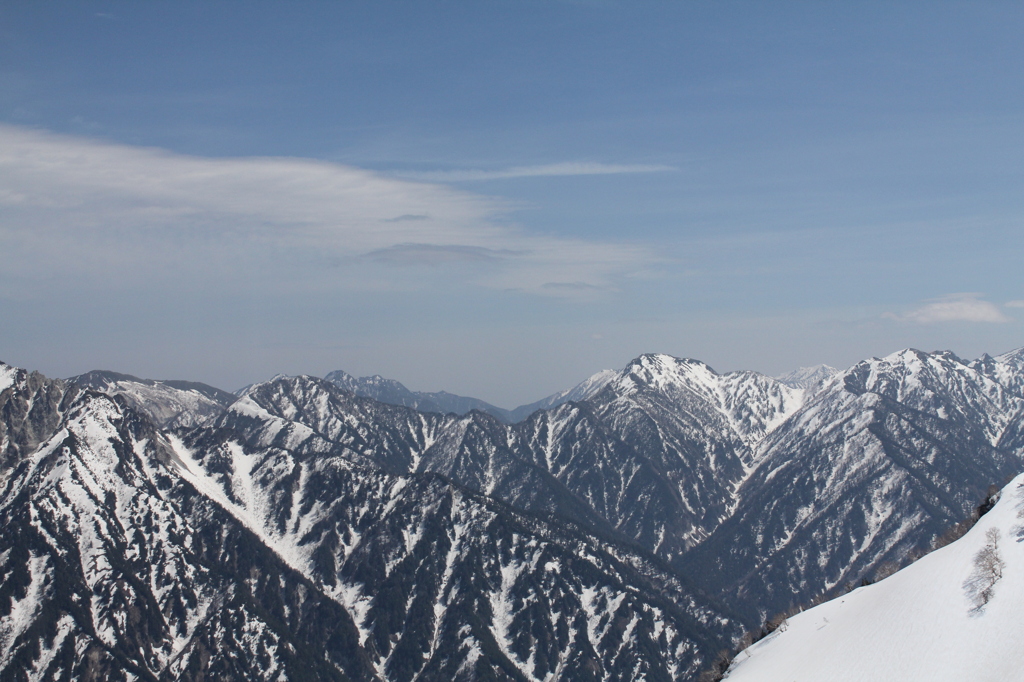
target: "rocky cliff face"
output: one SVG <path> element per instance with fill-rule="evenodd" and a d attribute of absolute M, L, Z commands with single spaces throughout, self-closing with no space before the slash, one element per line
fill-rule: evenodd
<path fill-rule="evenodd" d="M 51 380 L 35 372 L 29 372 L 0 363 L 0 476 L 6 477 L 7 472 L 23 458 L 37 448 L 41 442 L 55 432 L 70 404 L 78 393 L 77 388 L 59 380 Z"/>

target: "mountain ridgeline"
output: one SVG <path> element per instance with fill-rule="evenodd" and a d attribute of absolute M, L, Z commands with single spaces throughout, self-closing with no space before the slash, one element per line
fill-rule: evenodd
<path fill-rule="evenodd" d="M 695 680 L 719 652 L 769 615 L 841 590 L 924 548 L 971 511 L 987 489 L 1024 470 L 1024 350 L 968 362 L 950 353 L 907 350 L 843 370 L 807 368 L 778 379 L 752 372 L 718 373 L 699 361 L 649 354 L 542 401 L 509 411 L 447 393 L 417 393 L 381 377 L 279 377 L 232 394 L 198 383 L 147 380 L 95 371 L 63 382 L 0 364 L 0 672 L 11 679 L 617 680 Z"/>
<path fill-rule="evenodd" d="M 612 370 L 605 370 L 594 375 L 574 388 L 559 392 L 541 400 L 509 410 L 497 407 L 479 399 L 452 394 L 444 391 L 434 392 L 411 391 L 398 381 L 384 378 L 378 375 L 357 378 L 341 370 L 337 370 L 325 375 L 326 380 L 359 396 L 371 398 L 385 403 L 410 407 L 423 412 L 430 412 L 464 414 L 476 410 L 487 413 L 506 423 L 517 423 L 537 410 L 550 408 L 567 402 L 584 399 L 598 392 L 617 373 Z"/>

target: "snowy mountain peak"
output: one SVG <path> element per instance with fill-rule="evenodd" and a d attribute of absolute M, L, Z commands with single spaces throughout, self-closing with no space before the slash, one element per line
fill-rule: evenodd
<path fill-rule="evenodd" d="M 68 382 L 109 395 L 122 395 L 133 408 L 149 416 L 158 426 L 171 428 L 190 427 L 211 421 L 236 399 L 235 395 L 204 383 L 175 380 L 159 380 L 143 379 L 130 375 L 102 370 L 95 370 L 73 377 Z"/>
<path fill-rule="evenodd" d="M 504 421 L 511 421 L 510 412 L 479 399 L 452 394 L 446 391 L 430 392 L 412 391 L 398 381 L 377 375 L 356 378 L 341 370 L 335 370 L 325 376 L 325 380 L 357 395 L 390 404 L 403 406 L 426 412 L 465 414 L 473 410 L 477 410 L 488 413 Z"/>
<path fill-rule="evenodd" d="M 956 370 L 969 367 L 969 363 L 950 350 L 939 350 L 928 352 L 912 348 L 907 348 L 888 355 L 882 358 L 873 358 L 858 364 L 869 364 L 880 367 L 904 367 L 907 372 L 914 373 L 925 371 L 945 371 Z"/>
<path fill-rule="evenodd" d="M 17 379 L 18 369 L 0 361 L 0 393 L 14 384 Z"/>
<path fill-rule="evenodd" d="M 823 384 L 833 377 L 841 373 L 841 370 L 835 368 L 824 364 L 819 364 L 809 367 L 801 367 L 778 377 L 779 381 L 793 388 L 811 389 L 819 386 Z"/>
<path fill-rule="evenodd" d="M 73 485 L 84 485 L 93 497 L 118 492 L 118 483 L 124 472 L 126 453 L 113 445 L 121 436 L 119 429 L 124 418 L 123 408 L 110 396 L 85 393 L 81 396 L 66 417 L 64 428 L 40 446 L 31 458 L 34 470 L 28 479 L 35 482 L 35 494 L 40 494 L 50 486 L 59 484 L 66 479 Z M 117 469 L 123 470 L 115 475 Z"/>
<path fill-rule="evenodd" d="M 611 381 L 618 375 L 618 371 L 610 369 L 605 369 L 594 374 L 576 386 L 560 394 L 570 401 L 576 401 L 588 398 L 599 392 Z"/>
<path fill-rule="evenodd" d="M 1024 347 L 1019 348 L 1000 355 L 996 357 L 996 360 L 1002 363 L 1009 364 L 1014 364 L 1018 366 L 1024 365 Z M 986 355 L 982 357 L 987 357 L 987 353 Z"/>
<path fill-rule="evenodd" d="M 644 354 L 630 362 L 621 372 L 616 384 L 626 390 L 636 390 L 642 386 L 663 392 L 682 389 L 694 391 L 713 392 L 717 390 L 719 383 L 719 375 L 710 367 L 704 363 L 696 360 L 679 358 L 664 354 Z"/>
<path fill-rule="evenodd" d="M 857 364 L 842 375 L 844 387 L 855 394 L 870 392 L 898 402 L 911 404 L 944 420 L 954 411 L 961 413 L 976 423 L 984 425 L 992 444 L 996 442 L 1014 414 L 1024 407 L 1024 397 L 1020 392 L 1021 372 L 999 363 L 976 361 L 968 363 L 948 350 L 928 353 L 913 349 L 907 349 L 880 359 L 874 358 Z"/>
<path fill-rule="evenodd" d="M 968 374 L 974 377 L 978 374 L 954 354 L 945 352 L 928 353 L 914 349 L 905 349 L 881 358 L 874 358 L 857 363 L 843 374 L 847 387 L 857 392 L 872 392 L 902 400 L 910 392 L 928 390 L 934 384 L 944 384 L 950 379 L 959 375 Z"/>
<path fill-rule="evenodd" d="M 646 354 L 635 359 L 611 382 L 612 390 L 621 396 L 631 396 L 641 391 L 659 394 L 679 408 L 696 400 L 720 415 L 739 439 L 749 446 L 755 444 L 803 405 L 805 390 L 789 386 L 776 379 L 751 371 L 738 371 L 720 374 L 703 362 L 691 359 L 682 359 L 663 354 Z"/>
<path fill-rule="evenodd" d="M 538 401 L 520 406 L 509 412 L 507 422 L 512 423 L 518 423 L 536 411 L 553 408 L 568 402 L 576 402 L 588 399 L 596 395 L 615 379 L 620 374 L 619 370 L 605 369 L 592 375 L 572 388 L 560 391 Z"/>
<path fill-rule="evenodd" d="M 324 379 L 340 387 L 355 393 L 355 389 L 359 384 L 358 380 L 352 375 L 342 370 L 335 370 L 325 375 Z"/>

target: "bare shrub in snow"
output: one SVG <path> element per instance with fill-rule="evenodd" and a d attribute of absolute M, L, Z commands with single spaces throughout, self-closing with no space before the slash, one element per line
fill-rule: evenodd
<path fill-rule="evenodd" d="M 1011 529 L 1011 533 L 1019 543 L 1024 541 L 1024 524 L 1018 524 Z M 1017 494 L 1019 500 L 1017 507 L 1017 519 L 1024 519 L 1024 492 L 1022 492 Z M 1024 484 L 1017 487 L 1019 491 L 1024 489 Z"/>
<path fill-rule="evenodd" d="M 732 660 L 732 658 L 727 650 L 721 650 L 715 661 L 710 668 L 701 673 L 698 679 L 701 682 L 719 682 L 724 679 Z"/>
<path fill-rule="evenodd" d="M 990 528 L 986 533 L 986 543 L 973 558 L 974 569 L 969 578 L 964 582 L 963 587 L 968 599 L 973 605 L 971 614 L 979 614 L 983 612 L 985 606 L 991 599 L 994 594 L 994 586 L 1001 578 L 1005 563 L 1000 557 L 998 544 L 1000 533 L 997 528 Z"/>
<path fill-rule="evenodd" d="M 875 571 L 872 581 L 873 583 L 878 582 L 894 574 L 904 566 L 900 562 L 894 561 L 888 561 L 881 564 Z"/>
<path fill-rule="evenodd" d="M 985 496 L 969 517 L 949 528 L 945 533 L 934 540 L 931 547 L 932 551 L 947 546 L 966 534 L 977 522 L 983 516 L 995 506 L 1001 496 L 1001 487 L 994 485 L 990 485 Z"/>
<path fill-rule="evenodd" d="M 939 549 L 948 545 L 962 537 L 970 530 L 977 521 L 977 517 L 973 515 L 972 516 L 958 523 L 951 527 L 944 533 L 933 541 L 931 548 L 933 551 Z"/>

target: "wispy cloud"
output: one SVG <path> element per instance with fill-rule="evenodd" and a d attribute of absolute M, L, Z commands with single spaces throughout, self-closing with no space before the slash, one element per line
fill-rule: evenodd
<path fill-rule="evenodd" d="M 1003 323 L 1011 321 L 996 305 L 981 298 L 981 294 L 973 293 L 957 293 L 930 300 L 923 305 L 904 314 L 887 313 L 883 315 L 889 319 L 920 324 L 929 324 L 951 322 L 995 323 Z"/>
<path fill-rule="evenodd" d="M 384 219 L 383 222 L 390 223 L 409 221 L 428 220 L 429 216 L 422 214 L 406 214 L 398 216 L 392 218 Z"/>
<path fill-rule="evenodd" d="M 495 170 L 472 169 L 460 170 L 399 173 L 399 177 L 435 182 L 461 182 L 533 177 L 575 176 L 622 174 L 649 173 L 675 171 L 675 167 L 663 165 L 613 164 L 589 162 L 564 162 L 553 164 L 515 167 Z"/>
<path fill-rule="evenodd" d="M 314 276 L 307 271 L 309 262 L 400 265 L 484 263 L 465 272 L 466 281 L 487 287 L 518 290 L 547 295 L 570 295 L 570 291 L 544 285 L 567 281 L 600 288 L 653 262 L 653 254 L 641 247 L 533 234 L 508 224 L 509 205 L 497 199 L 440 184 L 390 177 L 358 168 L 313 160 L 289 158 L 204 158 L 0 125 L 0 268 L 7 277 L 81 276 L 132 285 L 132 280 L 167 273 L 186 279 L 188 274 L 222 272 L 229 281 L 274 283 L 275 278 L 296 282 Z M 583 166 L 574 172 L 629 172 L 630 167 Z M 569 174 L 573 164 L 548 167 L 546 172 Z M 536 169 L 519 169 L 520 174 L 541 173 Z"/>
<path fill-rule="evenodd" d="M 1014 300 L 1005 303 L 1004 306 L 1012 308 L 1024 308 L 1024 300 Z"/>
<path fill-rule="evenodd" d="M 373 251 L 367 254 L 369 258 L 377 261 L 400 264 L 438 265 L 455 262 L 494 262 L 505 258 L 524 255 L 522 251 L 515 251 L 506 249 L 498 250 L 476 246 L 423 244 L 398 244 L 386 248 Z"/>
<path fill-rule="evenodd" d="M 566 291 L 570 290 L 575 291 L 594 291 L 602 289 L 586 282 L 548 282 L 543 285 L 543 288 L 550 290 L 561 290 Z"/>

